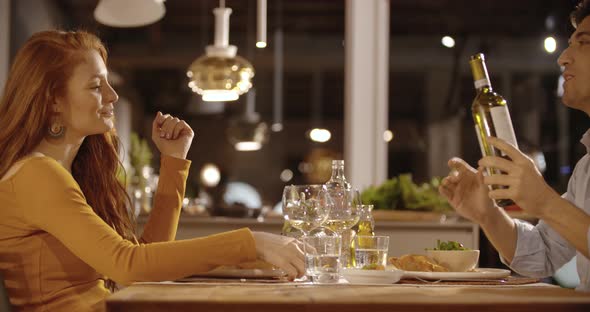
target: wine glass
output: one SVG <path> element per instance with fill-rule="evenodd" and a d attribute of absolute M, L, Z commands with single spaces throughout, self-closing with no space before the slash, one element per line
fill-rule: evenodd
<path fill-rule="evenodd" d="M 332 192 L 332 200 L 336 203 L 330 211 L 326 220 L 322 225 L 332 230 L 341 236 L 343 232 L 352 228 L 359 221 L 360 215 L 358 207 L 360 203 L 360 196 L 358 190 L 348 189 L 341 189 L 336 192 Z"/>
<path fill-rule="evenodd" d="M 330 189 L 331 193 L 331 197 L 335 203 L 334 207 L 330 211 L 326 221 L 321 225 L 335 231 L 339 237 L 340 236 L 342 241 L 340 262 L 343 267 L 349 267 L 352 265 L 351 254 L 352 253 L 351 246 L 353 235 L 351 228 L 356 225 L 360 217 L 360 212 L 359 207 L 360 199 L 359 192 L 351 188 L 345 188 L 337 186 L 334 186 Z"/>
<path fill-rule="evenodd" d="M 284 219 L 291 224 L 291 226 L 302 231 L 304 237 L 308 236 L 310 231 L 321 226 L 325 222 L 328 215 L 333 206 L 333 204 L 324 185 L 289 185 L 284 188 L 282 200 Z"/>

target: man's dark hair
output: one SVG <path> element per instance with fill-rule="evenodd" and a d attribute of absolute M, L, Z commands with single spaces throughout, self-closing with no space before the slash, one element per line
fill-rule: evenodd
<path fill-rule="evenodd" d="M 581 0 L 578 4 L 574 10 L 570 15 L 570 21 L 574 28 L 578 28 L 576 27 L 582 22 L 584 18 L 590 15 L 590 0 Z"/>

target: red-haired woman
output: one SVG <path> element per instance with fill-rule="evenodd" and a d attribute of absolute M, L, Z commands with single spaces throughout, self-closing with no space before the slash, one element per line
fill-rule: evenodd
<path fill-rule="evenodd" d="M 0 272 L 4 277 L 10 300 L 19 311 L 82 311 L 103 309 L 104 299 L 110 293 L 104 281 L 113 281 L 123 284 L 139 281 L 172 280 L 212 269 L 217 266 L 262 259 L 282 268 L 293 278 L 303 274 L 303 255 L 296 241 L 280 236 L 243 229 L 202 238 L 174 241 L 190 161 L 185 159 L 195 133 L 185 122 L 172 116 L 158 113 L 153 122 L 152 139 L 162 155 L 159 185 L 155 197 L 154 209 L 141 237 L 135 240 L 134 225 L 127 210 L 128 196 L 116 178 L 119 142 L 114 129 L 113 110 L 118 98 L 107 79 L 107 53 L 101 41 L 94 35 L 84 32 L 45 31 L 33 35 L 19 51 L 12 65 L 0 104 Z"/>

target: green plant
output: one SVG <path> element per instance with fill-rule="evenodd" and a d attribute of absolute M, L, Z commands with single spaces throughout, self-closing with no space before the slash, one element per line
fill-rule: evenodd
<path fill-rule="evenodd" d="M 150 166 L 151 162 L 153 156 L 150 148 L 146 140 L 139 137 L 138 133 L 132 132 L 130 138 L 131 144 L 129 153 L 131 166 L 135 169 L 135 175 L 141 175 L 141 168 L 145 166 Z"/>
<path fill-rule="evenodd" d="M 452 210 L 446 199 L 438 193 L 438 188 L 441 178 L 437 177 L 433 177 L 430 182 L 418 185 L 413 182 L 411 174 L 402 174 L 386 181 L 382 184 L 378 186 L 372 186 L 364 190 L 361 195 L 363 203 L 368 204 L 373 204 L 375 209 L 388 210 L 415 210 L 445 212 Z"/>

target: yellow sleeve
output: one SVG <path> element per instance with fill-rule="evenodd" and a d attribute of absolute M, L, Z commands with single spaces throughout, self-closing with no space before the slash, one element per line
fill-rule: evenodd
<path fill-rule="evenodd" d="M 256 259 L 255 243 L 251 233 L 247 228 L 196 239 L 136 245 L 124 239 L 94 213 L 92 209 L 87 203 L 78 185 L 71 175 L 56 161 L 47 157 L 30 159 L 20 170 L 13 181 L 18 203 L 22 212 L 22 218 L 36 227 L 54 236 L 74 254 L 99 272 L 122 284 L 127 284 L 137 281 L 149 281 L 172 280 L 201 272 L 207 271 L 219 265 L 231 265 Z"/>
<path fill-rule="evenodd" d="M 191 162 L 189 160 L 181 159 L 163 155 L 161 159 L 159 183 L 154 198 L 154 206 L 150 214 L 148 221 L 145 226 L 140 241 L 147 243 L 169 241 L 173 241 L 176 236 L 177 228 L 185 192 L 185 188 L 188 171 Z"/>

